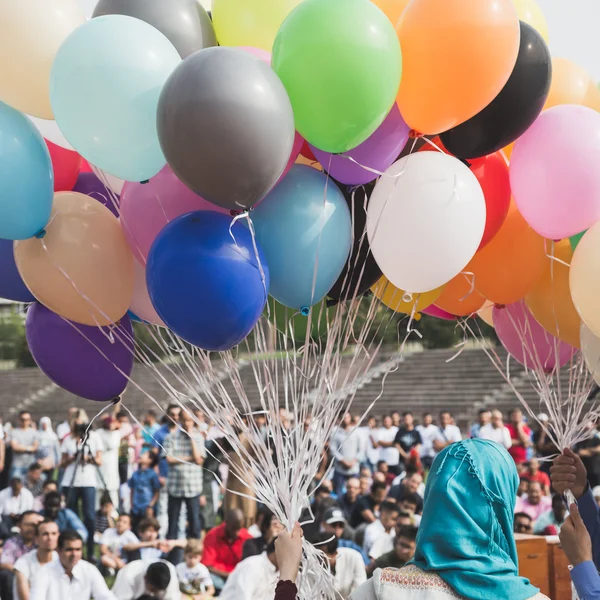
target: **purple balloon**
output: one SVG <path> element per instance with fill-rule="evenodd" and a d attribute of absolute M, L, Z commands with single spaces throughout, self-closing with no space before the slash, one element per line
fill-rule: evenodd
<path fill-rule="evenodd" d="M 546 372 L 552 372 L 556 366 L 563 367 L 568 363 L 577 350 L 572 346 L 559 340 L 546 331 L 535 319 L 528 309 L 523 300 L 502 308 L 494 307 L 493 312 L 493 321 L 495 330 L 501 343 L 513 358 L 530 369 L 537 370 L 541 369 Z"/>
<path fill-rule="evenodd" d="M 363 165 L 381 173 L 387 170 L 396 160 L 408 141 L 410 128 L 404 121 L 396 104 L 395 103 L 389 114 L 377 130 L 364 142 L 355 148 L 343 154 L 337 155 L 322 151 L 311 145 L 310 147 L 316 158 L 326 171 L 336 180 L 347 185 L 362 185 L 375 180 L 380 175 L 358 166 Z M 354 159 L 355 163 L 350 158 Z"/>
<path fill-rule="evenodd" d="M 79 174 L 76 184 L 72 191 L 90 196 L 97 200 L 105 206 L 118 218 L 119 216 L 119 211 L 113 202 L 112 197 L 114 193 L 106 189 L 105 185 L 101 181 L 93 172 L 85 172 Z M 117 196 L 117 206 L 118 204 L 119 196 Z"/>
<path fill-rule="evenodd" d="M 13 240 L 0 239 L 0 298 L 21 302 L 32 302 L 36 300 L 24 283 L 17 269 L 14 258 L 13 245 Z"/>
<path fill-rule="evenodd" d="M 75 395 L 95 401 L 109 401 L 122 393 L 127 385 L 134 363 L 133 333 L 131 320 L 125 315 L 118 326 L 98 328 L 70 322 L 36 302 L 29 307 L 26 320 L 26 335 L 30 351 L 41 370 L 56 384 Z"/>

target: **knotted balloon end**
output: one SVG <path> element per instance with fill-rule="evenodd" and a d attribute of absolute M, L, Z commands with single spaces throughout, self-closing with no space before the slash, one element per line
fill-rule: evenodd
<path fill-rule="evenodd" d="M 45 236 L 47 232 L 46 229 L 42 228 L 38 233 L 36 233 L 34 237 L 37 239 L 43 239 Z"/>
<path fill-rule="evenodd" d="M 416 131 L 417 130 L 411 129 L 409 132 L 409 138 L 411 139 L 415 139 L 422 138 L 423 136 L 423 134 Z"/>
<path fill-rule="evenodd" d="M 302 307 L 300 312 L 301 312 L 302 315 L 306 317 L 309 316 L 310 312 L 310 307 L 305 307 L 307 306 L 303 307 Z"/>

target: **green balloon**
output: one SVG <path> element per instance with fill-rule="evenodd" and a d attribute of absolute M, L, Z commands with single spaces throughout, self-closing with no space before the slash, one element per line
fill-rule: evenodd
<path fill-rule="evenodd" d="M 587 230 L 580 233 L 570 237 L 569 239 L 572 250 L 575 251 L 580 241 L 587 231 Z"/>
<path fill-rule="evenodd" d="M 270 321 L 275 324 L 279 331 L 297 342 L 302 343 L 306 342 L 306 337 L 309 318 L 296 309 L 287 307 L 277 301 L 273 298 L 269 296 L 268 304 L 269 308 L 268 316 Z M 335 314 L 336 307 L 327 307 L 326 299 L 311 307 L 311 338 L 318 339 L 324 336 L 327 332 L 329 326 L 333 321 Z"/>
<path fill-rule="evenodd" d="M 343 153 L 361 144 L 381 125 L 395 102 L 401 78 L 402 59 L 399 41 L 393 26 L 383 12 L 369 0 L 305 0 L 288 15 L 279 30 L 273 46 L 272 66 L 282 81 L 292 102 L 297 130 L 310 143 L 321 150 L 332 153 Z"/>

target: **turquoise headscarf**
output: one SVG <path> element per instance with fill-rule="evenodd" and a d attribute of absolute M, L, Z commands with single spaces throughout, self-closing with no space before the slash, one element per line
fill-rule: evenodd
<path fill-rule="evenodd" d="M 497 443 L 486 440 L 472 439 L 450 445 L 437 456 L 432 466 L 425 491 L 423 515 L 416 541 L 416 551 L 412 563 L 424 570 L 435 572 L 460 595 L 470 600 L 488 600 L 492 598 L 506 598 L 512 600 L 528 600 L 540 591 L 518 575 L 518 559 L 513 533 L 514 510 L 519 480 L 514 462 L 506 450 Z"/>

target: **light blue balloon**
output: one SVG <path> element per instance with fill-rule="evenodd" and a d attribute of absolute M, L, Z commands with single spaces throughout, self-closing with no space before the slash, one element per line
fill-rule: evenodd
<path fill-rule="evenodd" d="M 31 121 L 18 111 L 0 101 L 0 238 L 15 240 L 31 238 L 42 230 L 50 219 L 53 197 L 53 169 L 48 149 L 41 135 Z"/>
<path fill-rule="evenodd" d="M 321 172 L 304 165 L 294 165 L 282 181 L 259 203 L 251 214 L 256 233 L 256 238 L 265 254 L 271 278 L 270 295 L 285 306 L 300 309 L 310 307 L 323 299 L 338 278 L 348 259 L 352 244 L 352 228 L 351 217 L 346 201 L 336 184 Z M 316 269 L 316 283 L 313 289 Z"/>
<path fill-rule="evenodd" d="M 170 41 L 159 31 L 145 22 L 128 16 L 111 15 L 90 20 L 72 32 L 59 49 L 52 67 L 50 85 L 50 99 L 56 121 L 63 134 L 75 149 L 92 164 L 119 178 L 130 181 L 145 181 L 158 173 L 166 163 L 158 141 L 156 115 L 160 93 L 166 80 L 181 61 L 180 55 Z"/>

